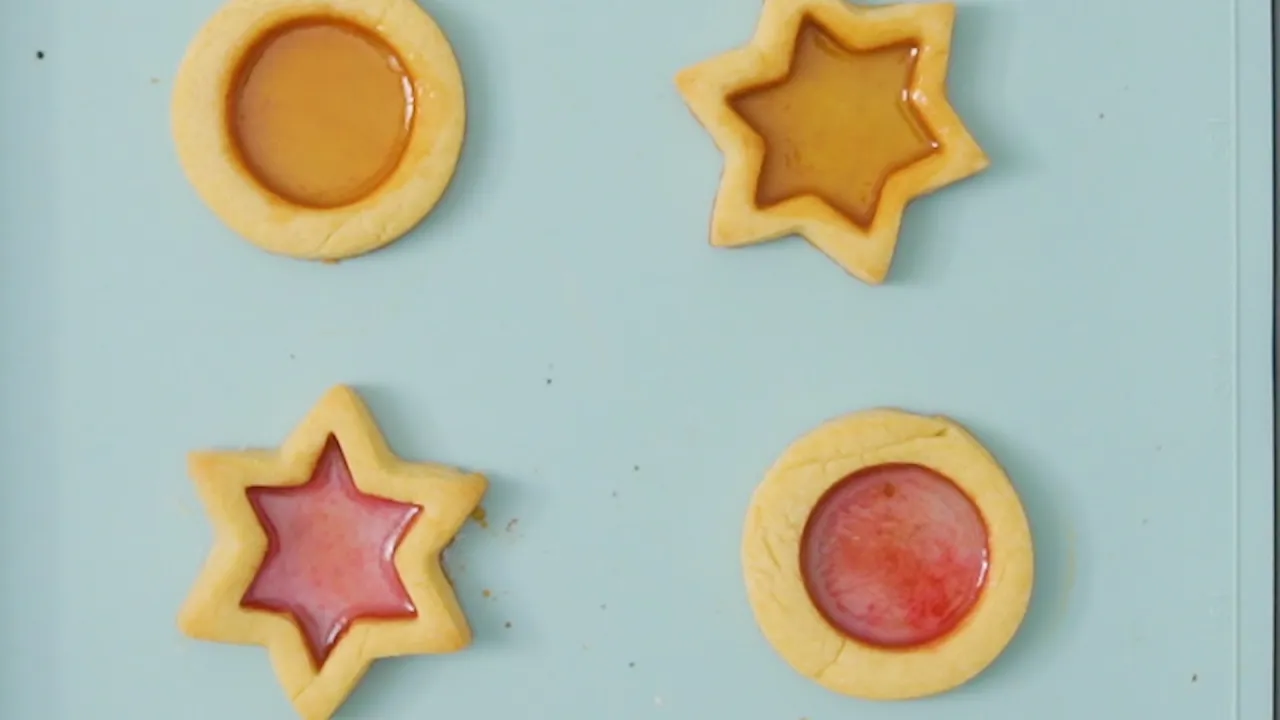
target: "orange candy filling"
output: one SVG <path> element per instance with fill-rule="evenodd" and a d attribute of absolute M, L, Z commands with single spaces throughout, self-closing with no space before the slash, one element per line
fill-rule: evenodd
<path fill-rule="evenodd" d="M 289 203 L 310 208 L 333 208 L 351 204 L 373 193 L 397 167 L 408 143 L 415 107 L 414 85 L 395 50 L 374 33 L 348 22 L 323 18 L 309 18 L 280 25 L 257 41 L 239 64 L 228 101 L 228 128 L 242 163 L 263 187 Z"/>
<path fill-rule="evenodd" d="M 886 182 L 892 174 L 936 152 L 940 146 L 913 105 L 909 93 L 918 53 L 916 45 L 900 43 L 865 50 L 848 48 L 814 21 L 807 18 L 801 25 L 788 75 L 772 83 L 740 92 L 728 99 L 732 108 L 765 140 L 765 151 L 756 191 L 756 205 L 764 209 L 798 196 L 813 196 L 821 199 L 861 229 L 871 227 Z"/>

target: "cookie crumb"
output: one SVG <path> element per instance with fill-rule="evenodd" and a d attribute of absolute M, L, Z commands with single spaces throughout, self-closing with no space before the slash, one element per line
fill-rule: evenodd
<path fill-rule="evenodd" d="M 482 597 L 487 598 L 493 597 L 492 596 L 492 592 L 488 589 L 484 589 L 482 592 Z"/>
<path fill-rule="evenodd" d="M 475 522 L 482 528 L 487 529 L 489 526 L 487 520 L 487 513 L 483 506 L 477 506 L 470 515 L 471 519 Z"/>

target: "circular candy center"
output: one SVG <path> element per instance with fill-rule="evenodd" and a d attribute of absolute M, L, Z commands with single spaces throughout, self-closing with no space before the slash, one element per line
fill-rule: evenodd
<path fill-rule="evenodd" d="M 414 108 L 414 86 L 395 51 L 376 34 L 348 22 L 323 18 L 312 18 L 287 23 L 268 33 L 251 48 L 241 63 L 227 102 L 229 130 L 244 165 L 264 187 L 291 203 L 312 208 L 331 208 L 350 204 L 372 193 L 396 169 L 407 145 Z"/>
<path fill-rule="evenodd" d="M 809 595 L 819 612 L 842 634 L 864 643 L 881 647 L 902 648 L 925 644 L 943 636 L 963 620 L 979 598 L 988 568 L 987 530 L 980 513 L 971 500 L 949 479 L 925 467 L 908 464 L 889 464 L 865 468 L 839 481 L 818 501 L 805 526 L 801 543 L 801 570 Z"/>

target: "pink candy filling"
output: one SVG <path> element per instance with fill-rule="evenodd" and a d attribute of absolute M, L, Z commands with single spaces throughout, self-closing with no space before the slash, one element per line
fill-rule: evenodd
<path fill-rule="evenodd" d="M 868 467 L 840 481 L 823 496 L 809 517 L 801 542 L 801 571 L 811 599 L 827 621 L 846 636 L 874 646 L 900 648 L 927 644 L 954 629 L 967 615 L 980 596 L 988 568 L 988 542 L 986 526 L 975 504 L 949 479 L 925 467 L 905 463 Z"/>
<path fill-rule="evenodd" d="M 361 618 L 408 618 L 416 616 L 416 609 L 395 568 L 392 555 L 422 508 L 365 494 L 356 487 L 337 438 L 329 437 L 307 484 L 287 487 L 251 487 L 247 491 L 248 498 L 268 538 L 268 550 L 260 568 L 241 601 L 243 607 L 290 614 L 298 623 L 315 666 L 321 666 L 350 625 Z"/>

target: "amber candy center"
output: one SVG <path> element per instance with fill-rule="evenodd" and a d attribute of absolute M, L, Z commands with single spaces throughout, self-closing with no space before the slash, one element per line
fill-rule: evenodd
<path fill-rule="evenodd" d="M 397 167 L 408 143 L 415 107 L 414 85 L 397 53 L 380 36 L 355 24 L 337 19 L 317 17 L 289 22 L 269 31 L 250 48 L 238 67 L 228 99 L 228 121 L 232 138 L 243 164 L 265 188 L 290 203 L 311 208 L 331 208 L 351 204 L 373 193 Z"/>
<path fill-rule="evenodd" d="M 910 93 L 919 47 L 907 41 L 864 50 L 847 47 L 810 18 L 801 23 L 789 72 L 777 81 L 737 93 L 729 99 L 731 107 L 764 139 L 765 151 L 756 191 L 756 203 L 763 209 L 802 195 L 820 198 L 854 224 L 865 229 L 872 225 L 886 182 L 895 173 L 937 151 L 939 145 L 911 101 Z"/>
<path fill-rule="evenodd" d="M 817 610 L 840 633 L 874 647 L 906 648 L 927 644 L 954 630 L 968 615 L 980 597 L 989 565 L 987 528 L 977 507 L 950 479 L 930 469 L 914 464 L 887 464 L 867 468 L 842 479 L 818 500 L 802 533 L 800 563 L 805 586 Z"/>

